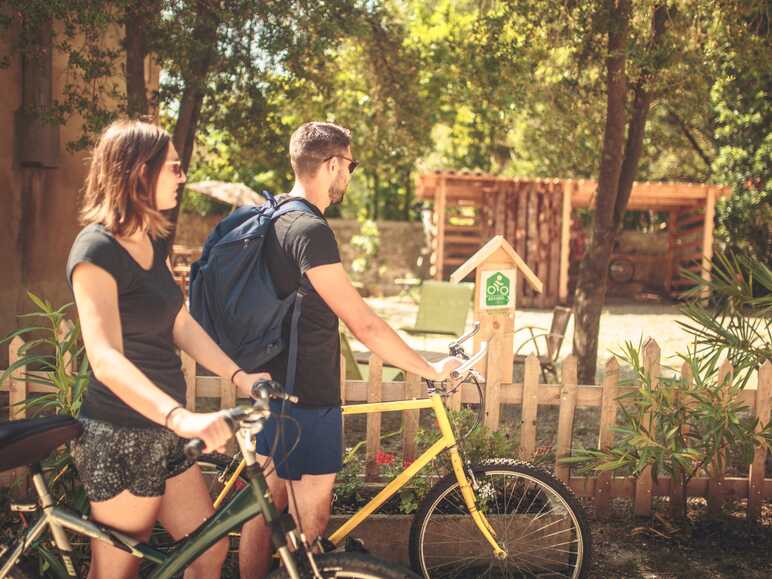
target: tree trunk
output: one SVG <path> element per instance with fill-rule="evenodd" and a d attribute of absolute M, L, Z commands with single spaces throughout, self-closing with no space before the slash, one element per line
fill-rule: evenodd
<path fill-rule="evenodd" d="M 625 36 L 630 9 L 620 0 L 610 19 L 608 73 L 607 82 L 608 92 L 606 128 L 593 227 L 593 234 L 586 256 L 582 262 L 575 296 L 576 328 L 574 339 L 574 352 L 578 358 L 578 376 L 580 383 L 590 384 L 595 382 L 600 317 L 606 294 L 608 277 L 608 265 L 614 242 L 620 230 L 639 165 L 647 118 L 652 100 L 650 84 L 657 71 L 652 64 L 643 67 L 633 89 L 633 109 L 625 142 L 624 137 L 625 105 L 627 88 L 624 76 L 623 44 L 613 51 L 612 35 L 623 33 L 618 19 L 625 17 Z M 661 41 L 669 15 L 667 4 L 658 4 L 653 13 L 649 52 L 653 53 Z M 621 70 L 622 79 L 613 82 L 611 70 Z M 612 63 L 616 53 L 622 60 L 620 69 L 618 63 Z M 621 116 L 621 131 L 617 124 Z"/>
<path fill-rule="evenodd" d="M 196 5 L 197 9 L 196 20 L 192 37 L 195 41 L 197 49 L 191 55 L 188 68 L 183 74 L 184 87 L 173 135 L 173 142 L 180 158 L 183 170 L 188 171 L 193 151 L 198 123 L 205 94 L 207 79 L 216 56 L 217 44 L 217 31 L 219 20 L 216 6 L 212 6 L 211 0 L 199 0 Z M 173 224 L 173 229 L 170 235 L 172 245 L 176 234 L 176 224 L 180 206 L 183 199 L 183 193 L 181 188 L 178 205 L 171 211 L 169 216 Z"/>
<path fill-rule="evenodd" d="M 148 53 L 147 38 L 147 33 L 152 26 L 160 11 L 160 7 L 156 1 L 138 0 L 127 5 L 124 24 L 125 30 L 126 72 L 127 114 L 133 118 L 149 114 L 149 109 L 145 79 L 145 59 Z"/>
<path fill-rule="evenodd" d="M 606 60 L 607 112 L 591 240 L 581 265 L 575 295 L 575 330 L 573 343 L 574 353 L 577 357 L 580 384 L 591 384 L 595 381 L 599 320 L 606 293 L 608 264 L 615 235 L 614 214 L 623 159 L 625 124 L 625 104 L 627 88 L 625 69 L 630 11 L 629 0 L 617 0 L 609 3 L 608 26 L 608 56 Z"/>

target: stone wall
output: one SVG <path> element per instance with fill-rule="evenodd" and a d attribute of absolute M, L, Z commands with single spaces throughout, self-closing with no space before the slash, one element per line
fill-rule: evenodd
<path fill-rule="evenodd" d="M 392 294 L 399 291 L 399 286 L 394 285 L 393 280 L 407 275 L 414 276 L 419 275 L 418 259 L 425 245 L 421 223 L 412 223 L 388 221 L 381 221 L 377 223 L 380 236 L 380 251 L 373 270 L 379 270 L 378 275 L 371 271 L 367 278 L 366 286 L 374 293 Z M 208 234 L 222 217 L 218 216 L 201 216 L 190 213 L 183 213 L 180 217 L 176 241 L 178 243 L 195 247 L 202 246 Z M 351 244 L 351 238 L 359 232 L 360 224 L 355 220 L 331 219 L 330 224 L 335 233 L 344 266 L 348 272 L 352 271 L 351 264 L 358 254 Z M 353 278 L 357 279 L 358 275 L 352 274 Z M 378 281 L 373 283 L 374 277 Z"/>

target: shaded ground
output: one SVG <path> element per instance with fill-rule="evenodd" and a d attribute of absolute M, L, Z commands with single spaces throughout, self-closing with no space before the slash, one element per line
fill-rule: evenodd
<path fill-rule="evenodd" d="M 594 549 L 594 561 L 591 576 L 598 578 L 618 577 L 633 578 L 706 578 L 759 579 L 772 577 L 772 512 L 768 506 L 760 526 L 749 526 L 745 520 L 744 501 L 729 508 L 721 519 L 712 521 L 703 517 L 704 500 L 694 499 L 691 503 L 691 523 L 683 528 L 672 527 L 665 518 L 636 520 L 629 515 L 617 515 L 615 519 L 607 522 L 591 519 Z M 631 508 L 625 504 L 624 512 L 629 513 Z"/>

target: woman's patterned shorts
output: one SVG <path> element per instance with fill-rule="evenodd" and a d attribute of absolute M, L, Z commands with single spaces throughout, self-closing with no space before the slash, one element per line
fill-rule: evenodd
<path fill-rule="evenodd" d="M 108 500 L 127 490 L 137 497 L 155 497 L 164 495 L 166 479 L 177 476 L 192 466 L 193 462 L 185 457 L 184 448 L 186 441 L 167 429 L 160 427 L 126 427 L 91 419 L 80 418 L 84 428 L 82 435 L 72 444 L 72 455 L 89 500 L 96 502 Z"/>

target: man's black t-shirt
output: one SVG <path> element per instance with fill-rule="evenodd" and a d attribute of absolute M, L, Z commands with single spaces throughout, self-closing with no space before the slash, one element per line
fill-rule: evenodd
<path fill-rule="evenodd" d="M 308 270 L 317 266 L 337 263 L 341 261 L 334 233 L 320 211 L 311 203 L 304 200 L 314 214 L 294 210 L 278 218 L 265 241 L 264 255 L 276 289 L 280 297 L 286 297 L 301 287 L 304 294 L 298 328 L 298 350 L 294 392 L 300 399 L 300 404 L 308 406 L 340 406 L 340 341 L 338 331 L 338 318 L 315 290 L 305 275 Z M 288 356 L 287 348 L 280 355 L 268 362 L 263 369 L 271 373 L 273 379 L 282 383 L 286 381 Z M 285 342 L 289 335 L 291 312 L 284 320 L 283 330 Z M 283 195 L 280 202 L 289 199 Z"/>
<path fill-rule="evenodd" d="M 154 255 L 150 270 L 144 270 L 102 225 L 92 224 L 84 228 L 77 237 L 70 251 L 66 269 L 67 280 L 70 285 L 73 271 L 80 262 L 91 262 L 108 273 L 116 280 L 124 355 L 133 363 L 158 387 L 180 403 L 185 405 L 186 387 L 173 337 L 174 322 L 183 304 L 183 296 L 165 262 L 168 254 L 168 242 L 164 239 L 152 240 Z M 148 427 L 157 425 L 128 406 L 90 372 L 88 388 L 80 410 L 80 416 L 105 421 L 122 426 Z"/>

